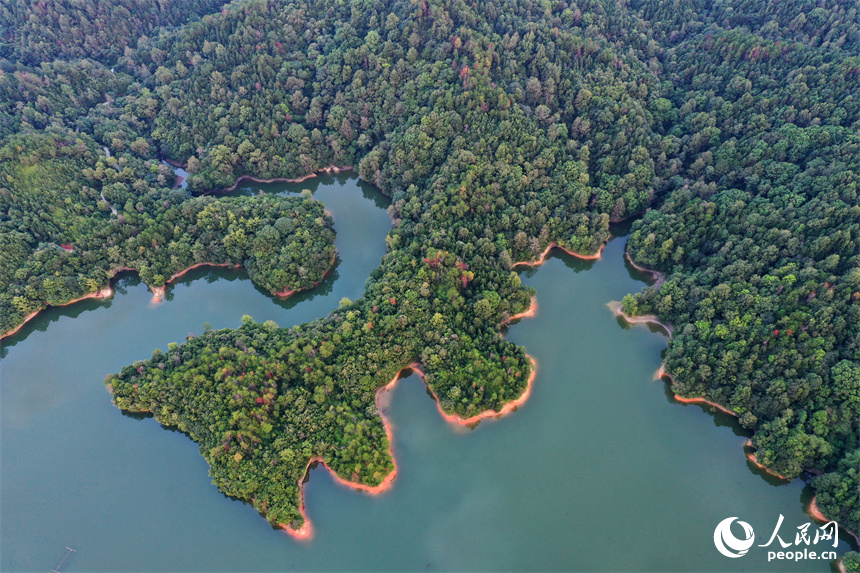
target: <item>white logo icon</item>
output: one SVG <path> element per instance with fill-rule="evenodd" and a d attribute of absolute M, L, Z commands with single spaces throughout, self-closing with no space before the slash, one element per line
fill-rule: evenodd
<path fill-rule="evenodd" d="M 718 524 L 714 532 L 714 543 L 718 551 L 724 556 L 734 558 L 740 557 L 746 554 L 753 544 L 755 539 L 755 535 L 752 527 L 747 523 L 743 521 L 736 522 L 743 528 L 746 537 L 743 539 L 739 539 L 732 534 L 730 526 L 738 517 L 731 517 L 725 519 Z"/>

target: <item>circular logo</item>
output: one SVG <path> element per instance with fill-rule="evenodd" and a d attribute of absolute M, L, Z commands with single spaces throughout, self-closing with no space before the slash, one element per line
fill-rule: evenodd
<path fill-rule="evenodd" d="M 745 555 L 754 542 L 755 536 L 753 529 L 748 523 L 741 521 L 736 522 L 744 529 L 745 539 L 739 539 L 732 534 L 730 527 L 732 523 L 738 518 L 730 517 L 720 522 L 715 529 L 714 534 L 714 543 L 718 551 L 726 557 L 735 558 Z"/>

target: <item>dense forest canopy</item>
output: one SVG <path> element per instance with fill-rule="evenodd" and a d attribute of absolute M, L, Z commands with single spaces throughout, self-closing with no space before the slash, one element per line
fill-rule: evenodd
<path fill-rule="evenodd" d="M 387 238 L 388 252 L 367 283 L 366 294 L 315 323 L 286 328 L 246 320 L 239 329 L 210 332 L 107 377 L 118 407 L 151 413 L 195 438 L 221 490 L 251 502 L 275 524 L 302 525 L 297 481 L 311 458 L 320 457 L 343 478 L 376 486 L 394 467 L 372 393 L 414 360 L 420 363 L 444 411 L 466 417 L 500 407 L 523 393 L 533 367 L 523 349 L 501 339 L 501 325 L 528 307 L 532 293 L 521 285 L 512 265 L 537 258 L 551 243 L 588 256 L 597 253 L 609 235 L 608 223 L 646 212 L 632 229 L 628 252 L 635 263 L 665 272 L 667 280 L 624 299 L 627 314 L 654 314 L 675 326 L 665 362 L 676 393 L 713 400 L 737 412 L 764 466 L 789 478 L 811 470 L 820 509 L 850 529 L 860 530 L 860 205 L 860 26 L 853 2 L 761 2 L 552 0 L 304 2 L 237 0 L 182 26 L 179 16 L 119 18 L 123 2 L 108 14 L 86 0 L 44 16 L 7 18 L 0 55 L 0 133 L 3 149 L 0 276 L 26 293 L 0 299 L 4 330 L 20 322 L 28 309 L 69 300 L 98 286 L 85 280 L 122 260 L 156 286 L 177 267 L 203 259 L 244 264 L 266 288 L 311 284 L 327 268 L 330 225 L 311 198 L 226 200 L 180 197 L 159 158 L 184 163 L 195 195 L 230 186 L 239 177 L 299 177 L 331 164 L 351 166 L 390 197 L 394 227 Z M 182 244 L 177 260 L 161 260 L 157 245 Z M 206 227 L 212 213 L 241 221 L 234 226 Z M 110 38 L 119 32 L 132 38 L 119 54 Z M 54 293 L 55 273 L 78 285 Z M 241 231 L 249 241 L 233 254 L 230 237 Z M 187 13 L 201 14 L 215 3 L 191 2 Z M 52 246 L 74 241 L 80 246 L 66 256 Z M 88 27 L 98 30 L 91 38 L 73 32 Z"/>

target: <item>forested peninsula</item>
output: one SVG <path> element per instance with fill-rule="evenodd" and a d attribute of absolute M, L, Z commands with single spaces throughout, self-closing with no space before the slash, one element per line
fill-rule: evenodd
<path fill-rule="evenodd" d="M 254 280 L 271 291 L 312 286 L 332 263 L 331 222 L 312 197 L 229 199 L 191 196 L 172 187 L 173 175 L 160 159 L 186 164 L 193 195 L 229 187 L 239 178 L 301 178 L 329 165 L 356 165 L 359 175 L 391 198 L 387 254 L 368 280 L 363 298 L 345 303 L 319 322 L 284 328 L 247 319 L 236 329 L 210 331 L 106 378 L 116 405 L 130 411 L 147 411 L 198 442 L 221 491 L 249 501 L 273 523 L 300 530 L 304 523 L 298 483 L 311 459 L 321 459 L 342 479 L 375 487 L 394 469 L 374 392 L 417 361 L 444 413 L 469 418 L 522 397 L 534 368 L 524 350 L 499 336 L 510 318 L 529 309 L 532 293 L 512 269 L 517 261 L 537 261 L 552 246 L 595 257 L 609 236 L 609 223 L 645 213 L 635 222 L 627 251 L 633 263 L 665 273 L 666 279 L 622 301 L 627 315 L 654 315 L 674 327 L 664 367 L 681 397 L 708 399 L 737 413 L 759 460 L 769 471 L 788 477 L 814 476 L 817 505 L 827 517 L 860 531 L 860 26 L 856 6 L 850 1 L 178 1 L 149 12 L 124 1 L 108 12 L 93 2 L 36 4 L 9 15 L 0 31 L 0 299 L 3 332 L 19 325 L 28 312 L 97 291 L 116 267 L 132 267 L 155 287 L 186 265 L 207 262 L 245 265 Z"/>

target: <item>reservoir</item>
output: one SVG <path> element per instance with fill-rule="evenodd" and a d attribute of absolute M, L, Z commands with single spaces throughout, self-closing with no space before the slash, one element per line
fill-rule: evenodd
<path fill-rule="evenodd" d="M 753 547 L 744 558 L 725 558 L 714 549 L 714 527 L 727 517 L 737 517 L 754 527 L 757 545 L 766 543 L 782 514 L 781 538 L 793 541 L 798 528 L 811 520 L 803 511 L 812 494 L 800 479 L 785 483 L 763 474 L 743 457 L 746 434 L 731 416 L 675 402 L 663 381 L 655 380 L 667 336 L 644 325 L 630 327 L 607 310 L 607 303 L 644 287 L 645 277 L 624 263 L 625 228 L 619 227 L 598 261 L 589 262 L 554 253 L 541 267 L 520 272 L 524 284 L 537 288 L 538 313 L 509 327 L 505 337 L 524 346 L 539 366 L 530 400 L 505 418 L 483 421 L 473 431 L 445 423 L 417 374 L 403 379 L 392 391 L 386 413 L 394 428 L 393 448 L 399 472 L 391 490 L 374 497 L 339 486 L 322 467 L 312 470 L 304 497 L 315 531 L 313 539 L 301 542 L 273 528 L 250 506 L 222 495 L 211 483 L 197 445 L 180 432 L 165 429 L 153 419 L 129 416 L 113 406 L 102 382 L 106 375 L 202 330 L 205 322 L 216 328 L 237 327 L 246 313 L 259 322 L 271 319 L 284 327 L 324 317 L 345 297 L 355 300 L 385 251 L 385 236 L 391 226 L 386 199 L 372 187 L 344 174 L 314 178 L 299 184 L 245 184 L 233 193 L 294 193 L 309 187 L 331 212 L 337 233 L 338 265 L 317 288 L 279 301 L 254 286 L 242 270 L 196 269 L 168 286 L 166 300 L 158 305 L 134 274 L 119 277 L 112 300 L 88 300 L 41 313 L 14 336 L 3 340 L 0 385 L 0 569 L 7 571 L 48 571 L 68 546 L 78 550 L 66 571 L 88 571 L 459 570 L 830 571 L 830 561 L 767 562 L 767 548 Z M 841 539 L 838 554 L 850 549 Z"/>

